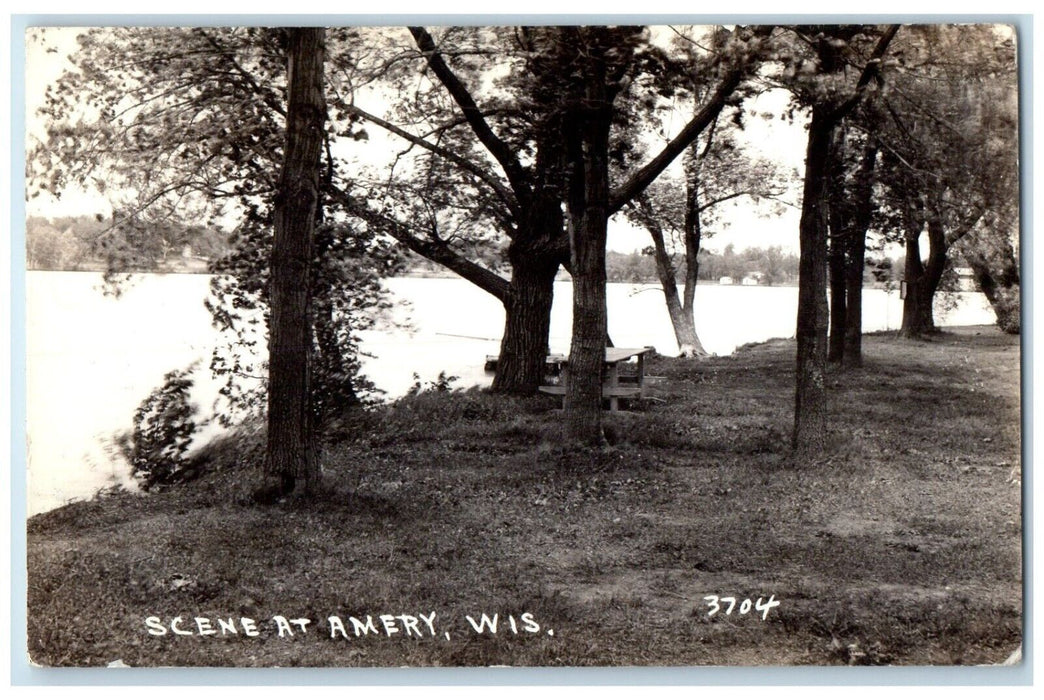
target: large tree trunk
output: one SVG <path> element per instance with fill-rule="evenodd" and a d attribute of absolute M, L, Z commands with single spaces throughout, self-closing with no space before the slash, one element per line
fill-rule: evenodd
<path fill-rule="evenodd" d="M 827 415 L 825 377 L 826 366 L 828 313 L 826 296 L 827 232 L 826 192 L 831 137 L 834 122 L 826 117 L 823 109 L 816 107 L 813 111 L 808 138 L 800 231 L 799 289 L 797 325 L 797 378 L 793 446 L 798 451 L 814 453 L 825 447 Z"/>
<path fill-rule="evenodd" d="M 924 267 L 920 257 L 919 230 L 912 230 L 908 229 L 905 236 L 905 262 L 904 266 L 905 296 L 903 300 L 903 315 L 900 330 L 900 336 L 914 338 L 923 336 L 928 330 L 931 317 L 930 312 L 926 313 L 924 307 Z"/>
<path fill-rule="evenodd" d="M 934 212 L 928 219 L 929 258 L 925 266 L 925 282 L 921 289 L 926 297 L 924 301 L 924 312 L 926 316 L 928 330 L 933 331 L 937 330 L 934 318 L 934 297 L 940 286 L 947 261 L 949 246 L 946 239 L 945 230 L 940 219 Z"/>
<path fill-rule="evenodd" d="M 324 30 L 320 28 L 294 28 L 288 30 L 288 101 L 284 161 L 275 202 L 275 232 L 271 257 L 269 349 L 268 428 L 265 473 L 278 481 L 277 489 L 286 494 L 299 485 L 305 493 L 311 493 L 319 485 L 319 467 L 314 441 L 310 385 L 310 355 L 312 348 L 309 270 L 312 257 L 313 231 L 318 202 L 319 160 L 323 137 L 326 105 L 323 93 Z"/>
<path fill-rule="evenodd" d="M 927 227 L 929 243 L 929 254 L 927 262 L 921 261 L 919 238 L 923 227 L 922 220 L 915 216 L 911 220 L 912 225 L 907 224 L 905 274 L 907 286 L 900 336 L 915 338 L 927 335 L 936 331 L 934 319 L 934 297 L 941 281 L 946 262 L 948 246 L 941 223 L 937 216 L 932 215 L 927 218 Z"/>
<path fill-rule="evenodd" d="M 497 368 L 492 387 L 493 391 L 525 395 L 535 393 L 545 377 L 555 277 L 561 264 L 568 263 L 568 242 L 564 233 L 564 219 L 561 203 L 561 191 L 557 182 L 548 177 L 549 182 L 538 180 L 536 190 L 528 199 L 517 232 L 508 249 L 512 272 L 508 293 L 504 299 L 505 325 Z M 537 156 L 537 173 L 547 174 L 551 168 L 547 161 L 552 160 L 562 161 L 561 148 L 554 148 L 552 144 L 560 144 L 560 135 L 548 133 L 543 136 Z"/>
<path fill-rule="evenodd" d="M 535 254 L 531 251 L 514 254 L 508 251 L 513 265 L 509 291 L 504 301 L 505 325 L 496 372 L 492 385 L 493 391 L 517 394 L 533 394 L 543 382 L 546 368 L 555 277 L 559 266 L 557 257 Z"/>
<path fill-rule="evenodd" d="M 570 145 L 572 171 L 570 185 L 569 226 L 573 283 L 573 321 L 568 386 L 564 408 L 568 437 L 576 443 L 595 446 L 603 443 L 601 401 L 607 328 L 605 257 L 609 208 L 609 138 L 612 110 L 606 83 L 606 67 L 603 56 L 589 55 L 582 58 L 584 74 L 583 98 L 575 109 L 573 135 Z M 604 48 L 596 44 L 595 51 Z"/>
<path fill-rule="evenodd" d="M 838 105 L 831 105 L 829 100 L 814 105 L 809 129 L 800 230 L 799 297 L 798 301 L 795 418 L 793 445 L 797 453 L 816 453 L 826 447 L 827 395 L 825 382 L 828 314 L 826 295 L 827 234 L 828 226 L 826 207 L 833 131 L 858 103 L 864 90 L 879 73 L 880 60 L 900 26 L 891 24 L 882 34 L 856 85 L 855 92 Z M 818 48 L 821 59 L 832 58 L 833 44 L 824 41 Z"/>

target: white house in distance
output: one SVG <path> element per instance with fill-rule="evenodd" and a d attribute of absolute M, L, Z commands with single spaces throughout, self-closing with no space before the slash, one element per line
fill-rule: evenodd
<path fill-rule="evenodd" d="M 747 273 L 745 277 L 742 280 L 741 284 L 745 286 L 755 286 L 760 285 L 763 277 L 763 273 L 759 271 L 752 271 Z"/>
<path fill-rule="evenodd" d="M 733 285 L 734 281 L 732 277 L 728 276 L 722 276 L 719 280 L 719 285 Z"/>
<path fill-rule="evenodd" d="M 954 267 L 954 272 L 957 276 L 957 287 L 959 291 L 977 291 L 978 287 L 974 275 L 972 268 L 968 267 Z"/>

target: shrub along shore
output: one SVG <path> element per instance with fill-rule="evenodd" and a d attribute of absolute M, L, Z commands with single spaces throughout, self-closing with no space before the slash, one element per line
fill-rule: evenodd
<path fill-rule="evenodd" d="M 28 648 L 34 663 L 50 666 L 292 666 L 485 666 L 900 664 L 999 664 L 1022 642 L 1020 340 L 988 327 L 953 329 L 924 343 L 882 334 L 866 337 L 864 368 L 830 374 L 832 431 L 829 450 L 813 460 L 794 460 L 787 450 L 794 391 L 794 343 L 784 339 L 744 348 L 732 356 L 699 361 L 658 357 L 649 362 L 656 397 L 607 418 L 609 447 L 597 452 L 561 448 L 557 398 L 507 398 L 476 390 L 422 392 L 339 424 L 323 449 L 324 491 L 316 501 L 250 502 L 263 442 L 245 430 L 208 447 L 200 457 L 197 480 L 148 494 L 113 493 L 35 516 L 28 522 Z"/>

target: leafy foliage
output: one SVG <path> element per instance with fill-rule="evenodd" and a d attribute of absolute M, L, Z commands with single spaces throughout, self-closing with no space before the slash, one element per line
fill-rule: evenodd
<path fill-rule="evenodd" d="M 213 263 L 214 281 L 207 305 L 223 337 L 210 366 L 227 380 L 218 412 L 228 423 L 263 410 L 265 364 L 259 360 L 266 342 L 268 263 L 271 248 L 272 200 L 282 155 L 285 114 L 285 38 L 280 30 L 259 27 L 215 28 L 118 27 L 89 29 L 79 36 L 79 50 L 72 55 L 73 66 L 50 89 L 41 115 L 49 120 L 47 137 L 31 151 L 28 166 L 29 191 L 59 193 L 69 186 L 92 186 L 113 200 L 114 220 L 97 238 L 111 273 L 146 267 L 173 242 L 168 234 L 198 225 L 222 225 L 236 221 L 228 252 Z M 333 154 L 336 143 L 360 138 L 346 109 L 357 80 L 354 29 L 330 28 L 327 69 L 335 80 L 328 100 L 331 114 L 322 179 L 323 211 L 316 240 L 312 296 L 316 374 L 313 410 L 324 416 L 341 407 L 358 405 L 372 389 L 359 374 L 357 332 L 367 327 L 384 302 L 378 278 L 396 268 L 397 259 L 380 233 L 346 213 L 332 194 L 351 188 Z"/>
<path fill-rule="evenodd" d="M 190 393 L 193 383 L 190 375 L 193 367 L 172 371 L 165 375 L 163 384 L 148 395 L 139 406 L 134 415 L 134 426 L 128 441 L 124 440 L 121 447 L 132 468 L 132 474 L 145 491 L 157 486 L 174 484 L 184 480 L 189 466 L 185 457 L 197 428 L 196 407 L 190 402 Z"/>

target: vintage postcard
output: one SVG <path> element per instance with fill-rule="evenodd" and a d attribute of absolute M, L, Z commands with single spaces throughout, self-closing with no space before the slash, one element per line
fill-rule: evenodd
<path fill-rule="evenodd" d="M 976 666 L 1020 663 L 1024 628 L 1021 385 L 1019 33 L 1009 24 L 879 24 L 600 26 L 30 26 L 25 33 L 26 180 L 27 654 L 38 667 L 609 667 Z"/>

